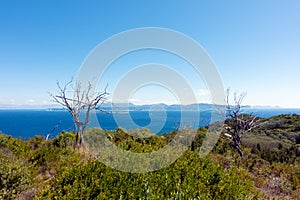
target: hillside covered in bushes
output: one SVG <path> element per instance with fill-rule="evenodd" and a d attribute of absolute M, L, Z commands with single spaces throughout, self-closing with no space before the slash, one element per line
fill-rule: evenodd
<path fill-rule="evenodd" d="M 0 199 L 271 199 L 275 198 L 282 199 L 297 199 L 300 195 L 300 115 L 282 115 L 262 120 L 263 124 L 245 135 L 242 140 L 244 156 L 240 157 L 232 147 L 230 140 L 225 137 L 220 137 L 217 144 L 209 155 L 203 158 L 199 158 L 199 149 L 204 138 L 209 134 L 206 128 L 198 129 L 195 139 L 189 149 L 182 156 L 169 166 L 153 172 L 145 173 L 128 173 L 115 170 L 104 165 L 85 149 L 74 149 L 75 132 L 62 132 L 53 139 L 45 141 L 43 136 L 37 136 L 26 141 L 0 133 Z M 90 136 L 103 135 L 116 145 L 124 150 L 138 153 L 155 151 L 168 144 L 178 132 L 167 133 L 160 136 L 150 133 L 145 129 L 133 131 L 137 134 L 149 134 L 153 137 L 145 138 L 138 138 L 123 129 L 119 128 L 114 131 L 107 131 L 99 129 L 88 129 Z"/>

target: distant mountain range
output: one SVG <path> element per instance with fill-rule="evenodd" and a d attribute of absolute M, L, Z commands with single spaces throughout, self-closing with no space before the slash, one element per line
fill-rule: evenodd
<path fill-rule="evenodd" d="M 198 109 L 202 111 L 206 110 L 210 110 L 212 109 L 214 105 L 212 104 L 202 103 L 196 104 L 182 105 L 178 104 L 168 105 L 162 103 L 158 104 L 136 105 L 132 103 L 106 103 L 101 106 L 101 110 L 108 111 L 114 111 L 118 112 L 129 111 L 139 111 L 158 110 L 156 111 L 163 110 L 173 111 L 184 110 L 191 111 L 196 110 Z M 0 104 L 0 109 L 39 109 L 46 110 L 62 110 L 63 108 L 59 105 L 55 104 L 49 105 L 24 105 L 4 104 Z M 267 106 L 243 106 L 243 108 L 248 109 L 274 109 L 279 108 L 281 107 Z"/>
<path fill-rule="evenodd" d="M 108 104 L 104 104 L 101 108 L 106 111 L 139 111 L 158 110 L 156 111 L 162 110 L 166 110 L 171 111 L 171 110 L 175 111 L 182 110 L 198 110 L 196 109 L 205 110 L 211 110 L 213 106 L 212 104 L 202 104 L 204 103 L 198 104 L 181 105 L 177 104 L 169 105 L 161 103 L 159 104 L 158 104 L 136 105 L 132 103 L 125 104 L 123 103 L 113 103 L 115 104 L 110 103 Z"/>
<path fill-rule="evenodd" d="M 16 109 L 24 109 L 28 110 L 33 109 L 31 110 L 40 109 L 61 109 L 59 105 L 55 104 L 50 104 L 52 105 L 47 104 L 43 105 L 24 104 L 21 105 L 17 104 L 0 104 L 0 109 L 4 110 L 5 108 L 6 110 L 13 109 L 11 110 Z"/>

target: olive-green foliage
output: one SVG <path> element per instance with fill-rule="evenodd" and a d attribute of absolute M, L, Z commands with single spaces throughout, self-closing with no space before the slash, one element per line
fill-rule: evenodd
<path fill-rule="evenodd" d="M 248 176 L 246 171 L 238 168 L 233 168 L 226 171 L 219 165 L 206 158 L 200 160 L 197 152 L 187 151 L 185 155 L 176 161 L 175 163 L 168 167 L 155 172 L 138 174 L 122 172 L 109 168 L 102 164 L 98 161 L 94 162 L 89 162 L 83 165 L 78 166 L 68 170 L 63 174 L 54 182 L 52 187 L 45 190 L 38 194 L 37 198 L 50 199 L 236 199 L 255 198 L 259 193 L 255 190 L 251 181 L 247 180 Z"/>
<path fill-rule="evenodd" d="M 0 199 L 13 199 L 17 197 L 19 193 L 26 189 L 30 182 L 30 177 L 27 165 L 25 160 L 21 159 L 22 155 L 26 154 L 26 151 L 29 149 L 27 144 L 23 141 L 19 139 L 15 139 L 10 136 L 5 135 L 0 132 Z"/>
<path fill-rule="evenodd" d="M 27 189 L 30 183 L 31 183 L 29 170 L 25 163 L 17 159 L 13 162 L 8 158 L 7 157 L 3 157 L 3 155 L 0 155 L 0 199 L 15 199 L 18 195 L 18 194 Z"/>
<path fill-rule="evenodd" d="M 19 139 L 13 138 L 11 136 L 0 134 L 0 199 L 14 199 L 19 196 L 21 192 L 32 189 L 41 187 L 45 184 L 48 184 L 47 181 L 52 179 L 59 173 L 63 171 L 63 169 L 67 168 L 81 162 L 82 159 L 79 153 L 75 152 L 70 144 L 74 133 L 67 133 L 63 132 L 53 140 L 49 141 L 45 141 L 43 136 L 38 136 L 31 138 L 27 141 Z"/>
<path fill-rule="evenodd" d="M 300 116 L 293 114 L 291 115 L 281 115 L 272 117 L 268 119 L 264 119 L 259 127 L 255 129 L 251 132 L 245 135 L 242 139 L 242 143 L 244 146 L 252 148 L 252 153 L 258 154 L 262 158 L 270 162 L 293 163 L 300 162 L 300 147 L 297 143 L 300 137 Z"/>
<path fill-rule="evenodd" d="M 74 149 L 75 136 L 74 132 L 63 132 L 53 139 L 46 142 L 42 136 L 37 136 L 26 141 L 6 135 L 0 133 L 0 199 L 9 199 L 22 198 L 27 195 L 36 199 L 258 199 L 281 199 L 285 198 L 296 199 L 300 196 L 300 173 L 298 136 L 300 128 L 300 117 L 296 115 L 283 115 L 264 120 L 262 126 L 245 135 L 242 142 L 243 157 L 239 157 L 233 148 L 230 139 L 220 138 L 210 155 L 199 159 L 199 150 L 205 138 L 211 134 L 207 129 L 201 128 L 191 133 L 197 133 L 188 150 L 175 162 L 169 166 L 150 173 L 128 173 L 118 171 L 104 165 L 84 149 Z M 105 138 L 115 145 L 127 151 L 138 153 L 157 151 L 168 144 L 180 134 L 190 134 L 190 131 L 181 130 L 158 136 L 145 129 L 127 131 L 119 127 L 116 131 L 107 131 L 99 129 L 92 129 L 87 131 L 84 137 L 84 141 L 89 143 L 90 147 L 101 147 L 102 143 L 97 141 Z M 166 152 L 165 159 L 167 160 L 170 152 Z"/>
<path fill-rule="evenodd" d="M 1 152 L 4 153 L 8 153 L 8 152 L 13 154 L 18 157 L 21 157 L 26 155 L 27 154 L 30 147 L 29 146 L 26 142 L 20 139 L 16 138 L 12 138 L 11 136 L 0 133 L 0 144 Z"/>
<path fill-rule="evenodd" d="M 143 153 L 141 152 L 148 153 L 154 151 L 156 151 L 166 145 L 167 143 L 163 138 L 148 131 L 148 129 L 139 129 L 135 131 L 131 130 L 129 133 L 125 130 L 121 128 L 118 128 L 114 131 L 103 130 L 98 128 L 93 128 L 95 129 L 90 129 L 85 133 L 84 140 L 88 145 L 90 147 L 97 147 L 105 144 L 100 142 L 104 137 L 117 146 L 125 150 L 126 150 L 138 153 Z"/>
<path fill-rule="evenodd" d="M 192 143 L 191 144 L 191 149 L 192 151 L 199 150 L 199 149 L 201 146 L 205 137 L 206 137 L 207 131 L 207 129 L 205 128 L 199 128 L 197 131 L 197 133 Z"/>
<path fill-rule="evenodd" d="M 296 115 L 296 114 L 289 115 L 285 114 L 286 115 L 281 115 L 272 117 L 267 119 L 265 119 L 261 122 L 261 126 L 260 126 L 252 131 L 253 134 L 264 136 L 268 136 L 273 139 L 276 140 L 285 140 L 286 143 L 296 143 L 296 140 L 300 134 L 300 115 Z"/>
<path fill-rule="evenodd" d="M 54 146 L 62 148 L 69 148 L 73 146 L 74 146 L 76 137 L 76 133 L 74 132 L 67 132 L 63 131 L 63 132 L 56 136 L 53 141 L 52 140 Z"/>
<path fill-rule="evenodd" d="M 0 132 L 0 199 L 13 199 L 17 197 L 19 193 L 27 189 L 29 184 L 31 183 L 29 170 L 29 166 L 27 165 L 26 160 L 21 159 L 26 153 L 29 148 L 26 142 L 19 139 L 15 139 L 10 136 L 5 135 Z"/>

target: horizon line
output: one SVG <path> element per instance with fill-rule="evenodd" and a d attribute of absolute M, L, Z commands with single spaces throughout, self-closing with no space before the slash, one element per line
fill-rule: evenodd
<path fill-rule="evenodd" d="M 38 109 L 62 109 L 63 107 L 58 104 L 0 104 L 0 110 L 6 110 L 29 109 L 33 109 L 31 110 Z M 168 106 L 189 106 L 198 104 L 215 105 L 217 105 L 212 103 L 199 102 L 187 104 L 169 104 L 161 102 L 161 103 L 136 104 L 132 102 L 118 103 L 117 103 L 108 102 L 103 104 L 122 104 L 126 105 L 127 104 L 131 104 L 138 107 L 143 106 L 160 105 L 162 104 Z M 276 109 L 274 108 L 281 109 L 300 109 L 300 107 L 290 107 L 286 106 L 270 105 L 240 105 L 243 107 L 250 107 L 267 108 L 271 108 Z"/>

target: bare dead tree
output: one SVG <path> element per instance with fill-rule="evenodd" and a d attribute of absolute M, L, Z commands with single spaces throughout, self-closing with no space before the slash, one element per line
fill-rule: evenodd
<path fill-rule="evenodd" d="M 226 135 L 230 136 L 233 142 L 234 148 L 236 149 L 240 156 L 243 156 L 243 152 L 240 148 L 241 139 L 243 135 L 259 125 L 259 121 L 257 117 L 252 114 L 254 113 L 247 114 L 243 113 L 241 109 L 242 107 L 242 103 L 246 94 L 247 93 L 242 93 L 238 94 L 236 91 L 233 96 L 233 101 L 231 104 L 230 97 L 230 91 L 231 90 L 227 89 L 226 104 L 226 119 L 224 125 L 225 125 Z"/>
<path fill-rule="evenodd" d="M 58 94 L 54 95 L 51 92 L 50 95 L 55 102 L 63 106 L 71 115 L 74 121 L 76 128 L 76 147 L 78 148 L 82 146 L 82 137 L 87 126 L 90 120 L 90 112 L 93 110 L 100 110 L 101 105 L 106 101 L 108 94 L 106 90 L 107 86 L 105 88 L 103 92 L 92 93 L 92 87 L 91 83 L 88 83 L 87 87 L 83 90 L 81 83 L 77 82 L 74 87 L 70 87 L 73 82 L 72 80 L 66 84 L 62 87 L 59 82 L 57 82 Z M 74 96 L 69 97 L 70 92 Z M 85 116 L 81 119 L 80 117 L 81 115 Z M 72 90 L 68 91 L 69 88 L 72 88 Z"/>

